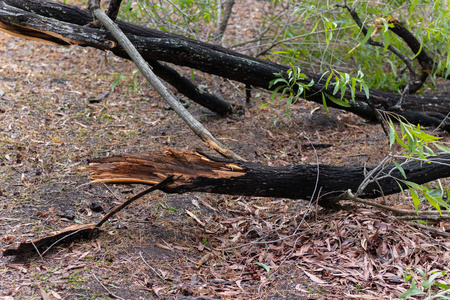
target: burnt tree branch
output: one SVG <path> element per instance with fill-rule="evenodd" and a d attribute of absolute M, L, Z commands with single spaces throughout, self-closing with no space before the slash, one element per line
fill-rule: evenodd
<path fill-rule="evenodd" d="M 118 15 L 120 7 L 122 0 L 111 0 L 110 5 L 109 3 L 108 9 L 106 13 L 108 17 L 114 21 L 115 21 Z"/>
<path fill-rule="evenodd" d="M 132 183 L 154 185 L 172 175 L 178 179 L 161 190 L 168 193 L 203 192 L 234 195 L 273 197 L 296 199 L 309 199 L 314 191 L 318 172 L 318 187 L 322 195 L 318 202 L 325 207 L 345 191 L 349 190 L 355 193 L 365 178 L 365 174 L 374 168 L 336 166 L 328 165 L 302 165 L 283 167 L 272 167 L 254 163 L 220 158 L 192 152 L 169 149 L 165 154 L 127 154 L 106 158 L 92 159 L 84 169 L 90 171 L 94 182 L 116 183 L 127 184 Z M 450 154 L 445 154 L 430 158 L 430 163 L 423 163 L 419 161 L 412 161 L 402 166 L 407 176 L 406 180 L 419 184 L 450 176 Z M 397 193 L 408 187 L 398 180 L 405 180 L 401 172 L 393 164 L 380 173 L 379 180 L 370 183 L 358 197 L 363 198 L 373 198 Z"/>
<path fill-rule="evenodd" d="M 429 73 L 423 72 L 418 80 L 415 68 L 411 59 L 410 59 L 397 48 L 392 45 L 388 45 L 386 48 L 400 59 L 406 66 L 410 72 L 410 81 L 407 85 L 404 92 L 399 100 L 399 102 L 394 105 L 394 109 L 398 109 L 402 107 L 401 106 L 407 93 L 413 94 L 421 88 L 425 81 Z M 367 36 L 369 33 L 368 29 L 360 18 L 354 7 L 350 7 L 346 2 L 344 5 L 335 5 L 338 7 L 342 7 L 346 9 L 349 13 L 364 35 Z M 375 41 L 371 36 L 379 30 L 377 29 L 383 28 L 383 23 L 378 18 L 374 23 L 374 31 L 367 41 L 368 44 L 376 47 L 385 48 L 385 42 Z M 399 27 L 401 26 L 397 20 L 397 23 Z M 405 36 L 400 36 L 403 38 Z"/>
<path fill-rule="evenodd" d="M 92 19 L 85 11 L 73 6 L 52 2 L 35 2 L 25 3 L 25 1 L 19 1 L 15 0 L 6 5 L 0 0 L 0 29 L 12 34 L 31 39 L 44 41 L 66 46 L 71 45 L 76 45 L 93 47 L 102 50 L 109 50 L 113 48 L 116 42 L 111 36 L 105 35 L 104 31 L 86 25 L 91 25 Z M 151 58 L 147 57 L 146 60 L 153 68 L 154 72 L 161 78 L 176 88 L 178 92 L 182 94 L 203 106 L 221 115 L 228 115 L 234 111 L 234 106 L 212 94 L 200 89 L 188 79 L 180 74 L 174 69 L 163 63 Z M 55 10 L 55 5 L 61 5 L 61 7 L 66 13 L 62 14 Z M 123 49 L 120 56 L 130 59 Z M 56 20 L 51 18 L 56 14 L 62 20 Z M 27 12 L 28 10 L 36 11 L 36 13 Z M 71 17 L 67 17 L 68 13 Z"/>
<path fill-rule="evenodd" d="M 118 20 L 117 23 L 146 61 L 157 60 L 196 69 L 206 73 L 217 75 L 249 85 L 269 89 L 269 82 L 275 78 L 274 73 L 286 72 L 290 67 L 252 57 L 217 46 L 177 35 L 146 28 Z M 64 45 L 72 44 L 104 50 L 108 50 L 121 57 L 130 59 L 123 48 L 119 46 L 113 37 L 105 31 L 84 26 L 93 20 L 88 11 L 72 6 L 59 3 L 46 1 L 0 0 L 0 28 L 9 32 L 42 39 Z M 397 113 L 412 123 L 428 126 L 440 127 L 445 130 L 450 131 L 450 121 L 445 117 L 450 110 L 449 95 L 428 97 L 417 95 L 410 95 L 401 106 L 404 110 Z M 342 107 L 331 101 L 327 101 L 327 105 L 348 111 L 367 119 L 376 120 L 376 113 L 369 103 L 378 103 L 385 107 L 395 106 L 403 95 L 375 90 L 370 90 L 369 100 L 362 92 L 355 92 L 355 101 L 350 101 L 350 107 Z M 314 85 L 303 94 L 305 99 L 322 104 L 322 92 L 332 93 L 332 86 L 325 90 L 324 83 L 320 81 L 320 74 L 310 74 L 305 72 L 309 80 L 314 80 Z M 278 87 L 273 85 L 272 90 Z"/>

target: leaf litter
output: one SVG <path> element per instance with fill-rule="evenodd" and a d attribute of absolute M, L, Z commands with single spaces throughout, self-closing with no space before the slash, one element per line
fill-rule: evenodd
<path fill-rule="evenodd" d="M 450 269 L 450 243 L 448 239 L 396 219 L 388 213 L 347 203 L 342 211 L 327 211 L 313 204 L 307 211 L 308 201 L 200 194 L 168 195 L 157 192 L 122 212 L 105 226 L 105 231 L 95 240 L 54 247 L 43 257 L 0 258 L 0 290 L 4 298 L 27 299 L 34 295 L 50 299 L 109 298 L 107 290 L 125 299 L 175 298 L 183 296 L 251 299 L 307 298 L 312 299 L 348 298 L 367 299 L 396 298 L 411 286 L 405 280 L 406 271 L 419 267 L 426 272 Z M 162 152 L 167 147 L 195 150 L 198 146 L 197 138 L 164 105 L 142 79 L 137 94 L 131 90 L 131 75 L 111 91 L 114 73 L 132 74 L 133 66 L 128 62 L 111 56 L 106 64 L 103 53 L 90 49 L 66 48 L 26 41 L 0 33 L 0 88 L 2 92 L 0 116 L 1 133 L 0 174 L 0 248 L 23 241 L 37 238 L 70 225 L 96 223 L 103 214 L 89 209 L 93 201 L 108 210 L 142 188 L 138 186 L 81 185 L 89 181 L 86 175 L 76 170 L 91 158 L 123 153 Z M 328 145 L 315 149 L 322 164 L 375 164 L 389 151 L 379 145 L 388 144 L 380 129 L 347 113 L 333 111 L 329 117 L 312 103 L 301 103 L 292 110 L 290 120 L 285 119 L 285 109 L 271 106 L 260 109 L 263 99 L 256 99 L 243 115 L 220 119 L 194 104 L 190 109 L 215 135 L 223 139 L 231 149 L 252 160 L 275 166 L 315 163 L 315 154 L 305 135 L 314 143 Z M 392 205 L 410 205 L 411 199 L 399 194 L 382 199 Z M 438 229 L 449 232 L 449 222 L 441 222 Z M 449 274 L 437 279 L 448 284 Z M 208 80 L 206 76 L 199 74 L 201 80 Z M 227 94 L 225 82 L 222 93 Z"/>

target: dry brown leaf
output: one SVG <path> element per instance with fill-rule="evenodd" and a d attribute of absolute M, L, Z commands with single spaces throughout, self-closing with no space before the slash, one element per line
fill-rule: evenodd
<path fill-rule="evenodd" d="M 56 292 L 52 290 L 51 292 L 50 290 L 50 292 L 54 298 L 58 299 L 62 299 L 62 297 Z"/>
<path fill-rule="evenodd" d="M 242 292 L 238 291 L 225 291 L 223 292 L 222 292 L 217 293 L 221 296 L 227 297 L 236 296 L 240 294 Z"/>
<path fill-rule="evenodd" d="M 203 227 L 205 227 L 205 224 L 196 216 L 191 212 L 190 211 L 186 209 L 187 210 L 185 210 L 187 214 L 191 217 L 199 224 Z"/>
<path fill-rule="evenodd" d="M 322 280 L 316 276 L 304 270 L 302 271 L 314 282 L 320 284 L 326 284 L 328 283 Z"/>
<path fill-rule="evenodd" d="M 170 247 L 165 245 L 163 245 L 159 243 L 155 243 L 155 246 L 166 250 L 172 251 L 174 250 Z"/>

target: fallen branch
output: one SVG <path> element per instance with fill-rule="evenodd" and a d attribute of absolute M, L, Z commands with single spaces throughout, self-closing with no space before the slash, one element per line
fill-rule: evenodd
<path fill-rule="evenodd" d="M 302 165 L 283 167 L 270 167 L 259 164 L 234 160 L 230 160 L 187 151 L 177 151 L 169 148 L 165 154 L 132 154 L 89 160 L 90 164 L 83 169 L 91 171 L 93 182 L 118 183 L 132 183 L 154 185 L 169 176 L 173 175 L 179 177 L 175 182 L 166 186 L 162 191 L 169 193 L 202 192 L 233 195 L 273 197 L 296 199 L 310 199 L 316 187 L 321 190 L 320 206 L 330 206 L 339 195 L 348 190 L 356 192 L 366 176 L 373 168 L 355 167 L 346 167 L 326 165 Z M 428 158 L 431 163 L 422 163 L 418 161 L 412 161 L 402 165 L 408 181 L 420 184 L 441 178 L 450 177 L 450 153 Z M 395 179 L 406 180 L 401 173 L 392 165 L 387 168 L 380 176 L 380 180 L 369 183 L 358 198 L 374 198 L 384 195 L 395 194 L 408 187 Z M 318 182 L 316 175 L 319 166 Z"/>
<path fill-rule="evenodd" d="M 269 61 L 259 59 L 235 52 L 216 45 L 209 44 L 177 35 L 141 27 L 137 25 L 117 20 L 118 25 L 145 59 L 150 62 L 158 60 L 192 68 L 205 72 L 241 82 L 250 86 L 268 89 L 270 81 L 274 79 L 274 73 L 286 72 L 289 68 Z M 0 0 L 0 28 L 8 32 L 65 45 L 74 44 L 112 51 L 116 55 L 129 59 L 128 55 L 125 51 L 108 32 L 84 26 L 92 21 L 90 14 L 86 11 L 73 6 L 48 1 Z M 403 111 L 397 112 L 411 123 L 439 127 L 450 132 L 450 123 L 446 115 L 450 110 L 450 103 L 448 95 L 427 97 L 418 95 L 409 95 L 402 105 Z M 367 102 L 380 104 L 384 107 L 391 107 L 398 103 L 403 95 L 374 90 L 370 90 L 369 99 L 366 98 L 365 93 L 355 92 L 355 102 L 349 101 L 349 107 L 341 107 L 331 101 L 326 102 L 328 106 L 346 110 L 366 119 L 376 120 L 376 112 Z M 320 81 L 320 74 L 312 74 L 306 73 L 308 81 L 312 79 L 316 82 L 304 95 L 305 99 L 323 104 L 322 91 L 332 93 L 331 87 L 327 90 L 324 83 Z M 272 90 L 278 87 L 273 85 Z"/>
<path fill-rule="evenodd" d="M 445 232 L 432 227 L 428 226 L 415 222 L 408 222 L 408 224 L 424 229 L 431 232 L 432 235 L 436 234 L 437 235 L 445 236 L 446 237 L 450 237 L 450 233 L 449 232 Z"/>
<path fill-rule="evenodd" d="M 45 237 L 21 243 L 16 247 L 8 248 L 2 250 L 4 256 L 20 255 L 34 253 L 38 253 L 42 257 L 53 247 L 58 244 L 63 244 L 77 240 L 84 239 L 90 239 L 98 234 L 98 232 L 102 225 L 109 219 L 124 208 L 133 202 L 147 194 L 158 189 L 161 189 L 167 185 L 174 182 L 173 176 L 170 176 L 155 185 L 133 196 L 123 203 L 114 208 L 107 214 L 97 224 L 79 225 L 70 226 L 60 231 L 55 232 Z"/>
<path fill-rule="evenodd" d="M 96 229 L 100 228 L 103 224 L 113 216 L 132 203 L 147 194 L 155 190 L 164 188 L 167 185 L 175 181 L 173 179 L 174 175 L 170 176 L 169 176 L 159 183 L 143 191 L 132 197 L 123 203 L 121 205 L 117 206 L 106 214 L 102 219 L 102 220 L 95 225 L 95 229 Z"/>
<path fill-rule="evenodd" d="M 346 200 L 367 205 L 381 209 L 387 211 L 393 212 L 394 214 L 401 215 L 396 218 L 402 220 L 431 220 L 435 221 L 444 220 L 450 219 L 450 211 L 419 211 L 399 209 L 372 201 L 367 200 L 357 197 L 349 190 L 338 197 L 335 201 L 339 201 Z"/>
<path fill-rule="evenodd" d="M 23 254 L 36 253 L 36 252 L 43 256 L 47 251 L 51 249 L 54 245 L 59 244 L 67 243 L 72 241 L 81 239 L 88 238 L 95 227 L 95 224 L 89 224 L 85 225 L 76 225 L 68 227 L 62 230 L 49 235 L 43 238 L 36 239 L 32 241 L 22 242 L 19 246 L 14 248 L 2 249 L 3 256 L 21 255 Z"/>
<path fill-rule="evenodd" d="M 210 132 L 187 111 L 175 98 L 152 71 L 146 62 L 126 36 L 120 29 L 99 7 L 99 0 L 89 0 L 89 8 L 94 16 L 110 31 L 118 42 L 132 59 L 143 75 L 152 86 L 184 121 L 205 143 L 209 147 L 213 149 L 225 157 L 229 158 L 242 159 L 240 156 L 225 148 L 219 141 L 214 138 Z"/>

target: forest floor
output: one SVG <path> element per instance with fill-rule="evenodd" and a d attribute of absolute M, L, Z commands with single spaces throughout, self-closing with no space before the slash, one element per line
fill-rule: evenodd
<path fill-rule="evenodd" d="M 396 298 L 412 285 L 404 280 L 409 272 L 421 283 L 417 267 L 428 273 L 450 270 L 450 239 L 397 219 L 390 212 L 346 202 L 340 211 L 326 210 L 306 200 L 242 197 L 195 193 L 172 195 L 157 191 L 144 197 L 106 224 L 96 239 L 54 246 L 43 257 L 38 254 L 0 258 L 0 299 L 181 299 L 185 297 L 256 299 L 367 299 Z M 144 188 L 137 185 L 88 184 L 89 174 L 79 170 L 89 159 L 125 153 L 162 153 L 168 148 L 208 151 L 200 141 L 139 75 L 133 76 L 133 63 L 96 50 L 77 47 L 64 47 L 16 38 L 0 32 L 0 206 L 0 248 L 10 247 L 21 241 L 38 238 L 71 225 L 96 223 L 104 214 L 98 207 L 108 210 Z M 379 125 L 369 123 L 349 113 L 333 110 L 328 116 L 320 106 L 302 101 L 293 106 L 288 120 L 284 105 L 272 103 L 270 93 L 256 90 L 250 103 L 246 103 L 242 86 L 221 81 L 222 92 L 228 100 L 243 106 L 245 113 L 223 118 L 191 102 L 188 110 L 229 148 L 248 160 L 274 166 L 301 164 L 376 165 L 389 153 L 388 140 Z M 412 209 L 412 200 L 406 193 L 373 200 L 397 207 Z M 211 85 L 211 78 L 198 73 L 195 77 L 199 84 Z M 449 221 L 427 224 L 449 232 Z M 450 275 L 440 275 L 438 281 L 450 283 Z M 112 84 L 119 76 L 126 76 L 112 91 Z M 449 134 L 438 131 L 434 132 L 448 142 Z M 97 102 L 92 100 L 109 91 L 109 95 Z"/>

